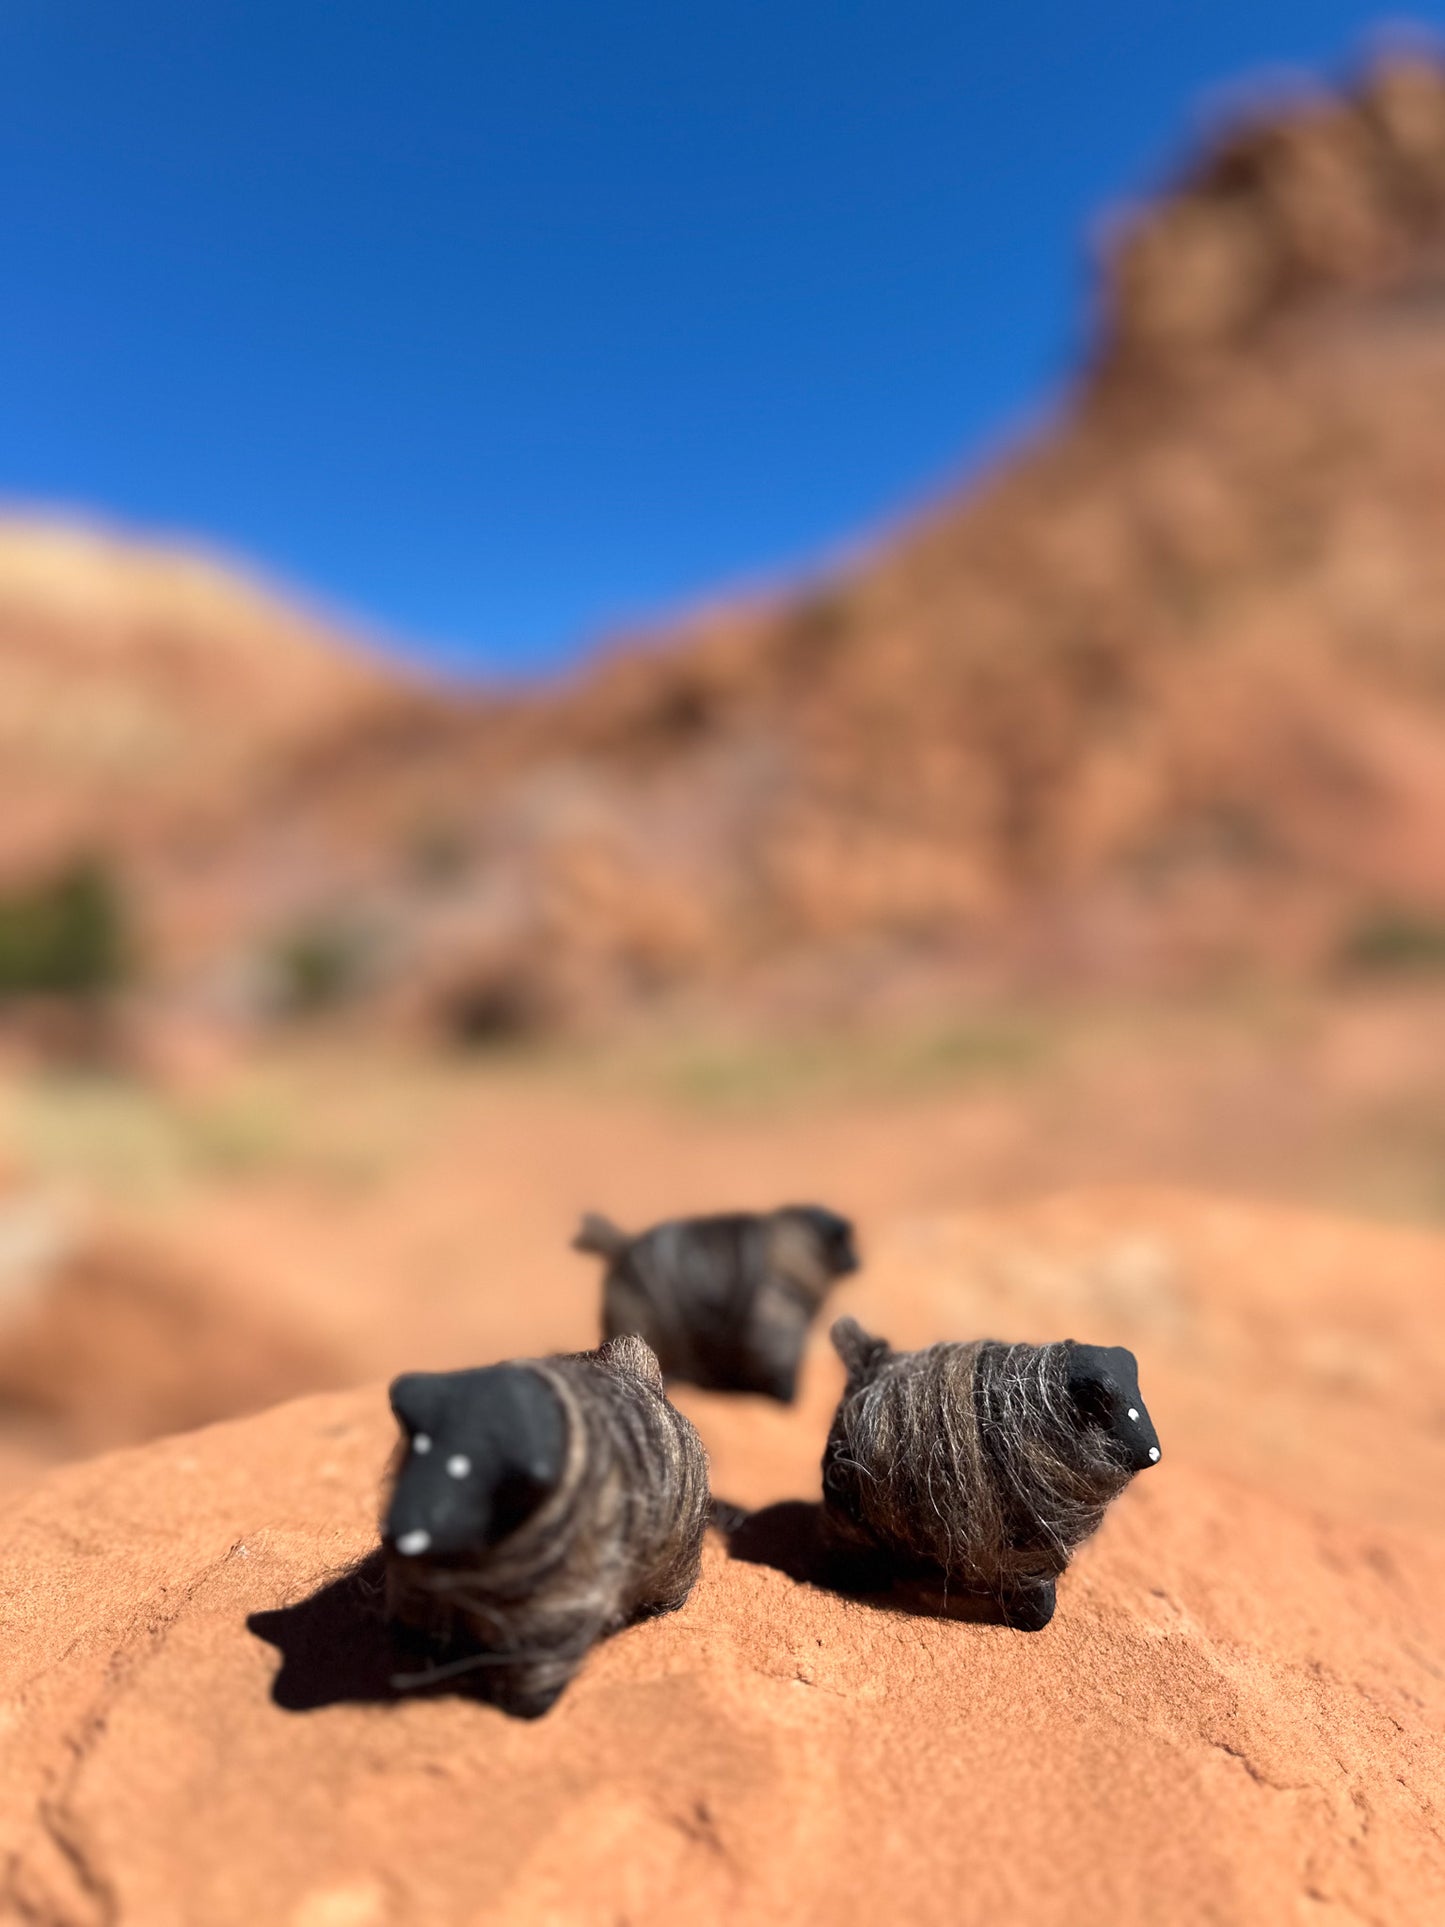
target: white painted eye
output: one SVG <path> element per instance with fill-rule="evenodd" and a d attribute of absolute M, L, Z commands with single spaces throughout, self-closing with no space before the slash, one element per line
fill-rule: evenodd
<path fill-rule="evenodd" d="M 412 1441 L 412 1450 L 419 1455 L 427 1455 L 432 1448 L 432 1441 L 429 1435 L 422 1433 L 417 1433 Z"/>
<path fill-rule="evenodd" d="M 1151 1461 L 1158 1461 L 1160 1454 L 1160 1450 L 1156 1445 L 1149 1449 L 1148 1455 Z"/>
<path fill-rule="evenodd" d="M 395 1542 L 397 1550 L 405 1556 L 415 1556 L 425 1553 L 431 1545 L 431 1536 L 426 1530 L 418 1528 L 401 1535 Z"/>
<path fill-rule="evenodd" d="M 449 1458 L 446 1465 L 446 1471 L 452 1478 L 460 1480 L 466 1478 L 472 1470 L 471 1460 L 463 1454 L 456 1454 Z"/>
<path fill-rule="evenodd" d="M 1135 1408 L 1129 1408 L 1127 1415 L 1131 1421 L 1137 1421 L 1139 1417 L 1139 1411 Z"/>

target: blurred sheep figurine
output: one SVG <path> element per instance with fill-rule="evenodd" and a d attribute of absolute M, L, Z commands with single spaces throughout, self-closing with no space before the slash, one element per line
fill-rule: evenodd
<path fill-rule="evenodd" d="M 396 1379 L 389 1395 L 401 1432 L 383 1528 L 388 1618 L 427 1638 L 441 1663 L 409 1684 L 480 1669 L 484 1695 L 512 1714 L 533 1718 L 548 1710 L 576 1673 L 593 1643 L 633 1620 L 679 1608 L 697 1579 L 708 1506 L 707 1457 L 694 1427 L 666 1398 L 657 1359 L 641 1339 L 622 1335 L 591 1351 L 447 1373 L 412 1373 Z"/>
<path fill-rule="evenodd" d="M 764 1394 L 787 1404 L 795 1397 L 799 1365 L 810 1326 L 834 1281 L 859 1268 L 852 1225 L 838 1214 L 817 1205 L 793 1205 L 765 1214 L 739 1213 L 668 1221 L 633 1237 L 594 1213 L 585 1218 L 573 1246 L 607 1260 L 603 1294 L 604 1336 L 637 1333 L 655 1350 L 665 1376 L 710 1390 Z"/>
<path fill-rule="evenodd" d="M 1047 1625 L 1055 1609 L 1055 1581 L 1135 1473 L 1159 1461 L 1159 1441 L 1139 1392 L 1136 1360 L 1128 1350 L 1075 1344 L 940 1343 L 916 1352 L 898 1352 L 845 1317 L 830 1333 L 848 1375 L 823 1459 L 825 1541 L 832 1556 L 893 1577 L 939 1576 L 964 1591 L 992 1596 L 1008 1624 L 1033 1631 Z"/>

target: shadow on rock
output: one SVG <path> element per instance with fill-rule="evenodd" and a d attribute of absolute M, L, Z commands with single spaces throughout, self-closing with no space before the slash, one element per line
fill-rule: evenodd
<path fill-rule="evenodd" d="M 726 1541 L 731 1559 L 775 1569 L 798 1583 L 808 1584 L 873 1607 L 926 1617 L 995 1625 L 1020 1625 L 1014 1609 L 993 1595 L 963 1591 L 932 1570 L 901 1570 L 885 1557 L 840 1552 L 826 1543 L 824 1507 L 814 1502 L 784 1501 L 750 1513 L 724 1502 L 714 1503 L 714 1522 Z"/>
<path fill-rule="evenodd" d="M 384 1555 L 378 1550 L 295 1605 L 249 1615 L 247 1630 L 278 1649 L 282 1660 L 271 1690 L 275 1705 L 292 1712 L 310 1711 L 334 1704 L 392 1702 L 440 1692 L 484 1701 L 490 1696 L 486 1668 L 471 1657 L 438 1656 L 434 1649 L 389 1625 L 384 1616 Z"/>

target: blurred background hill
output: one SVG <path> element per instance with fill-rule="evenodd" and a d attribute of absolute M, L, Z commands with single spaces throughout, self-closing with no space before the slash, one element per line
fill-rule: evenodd
<path fill-rule="evenodd" d="M 1382 60 L 1347 95 L 1310 94 L 1243 120 L 1188 165 L 1165 198 L 1117 221 L 1107 250 L 1090 359 L 1065 404 L 964 493 L 873 539 L 856 562 L 754 605 L 721 606 L 536 689 L 490 695 L 397 668 L 222 564 L 77 528 L 11 522 L 0 536 L 0 671 L 4 678 L 0 851 L 13 892 L 100 860 L 134 930 L 134 987 L 213 1022 L 249 1026 L 325 1005 L 467 1038 L 572 1029 L 679 1009 L 831 1020 L 1018 984 L 1137 987 L 1445 961 L 1445 560 L 1445 68 L 1422 57 Z"/>

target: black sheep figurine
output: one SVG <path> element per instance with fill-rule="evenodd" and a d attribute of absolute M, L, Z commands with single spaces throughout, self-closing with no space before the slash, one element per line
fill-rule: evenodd
<path fill-rule="evenodd" d="M 440 1374 L 414 1373 L 396 1379 L 389 1395 L 401 1432 L 383 1529 L 388 1617 L 430 1643 L 434 1665 L 411 1683 L 476 1670 L 483 1695 L 513 1714 L 535 1718 L 554 1704 L 596 1641 L 634 1619 L 677 1609 L 686 1601 L 698 1574 L 708 1503 L 707 1460 L 696 1430 L 667 1400 L 656 1358 L 641 1339 L 624 1335 L 593 1351 Z"/>
<path fill-rule="evenodd" d="M 1055 1584 L 1077 1545 L 1097 1529 L 1108 1505 L 1135 1475 L 1161 1457 L 1156 1433 L 1140 1395 L 1135 1357 L 1126 1349 L 1075 1344 L 940 1343 L 918 1352 L 897 1352 L 846 1317 L 834 1325 L 831 1338 L 847 1369 L 847 1382 L 823 1458 L 825 1542 L 834 1558 L 876 1578 L 935 1576 L 967 1592 L 990 1595 L 1009 1624 L 1032 1631 L 1046 1625 L 1055 1611 Z"/>
<path fill-rule="evenodd" d="M 672 1220 L 633 1237 L 594 1213 L 585 1218 L 573 1247 L 603 1257 L 608 1264 L 603 1293 L 603 1327 L 606 1338 L 630 1331 L 643 1337 L 657 1354 L 665 1376 L 711 1390 L 764 1394 L 787 1404 L 795 1397 L 798 1370 L 809 1327 L 834 1281 L 859 1268 L 852 1225 L 838 1214 L 816 1205 L 793 1205 L 765 1214 L 740 1213 Z"/>

